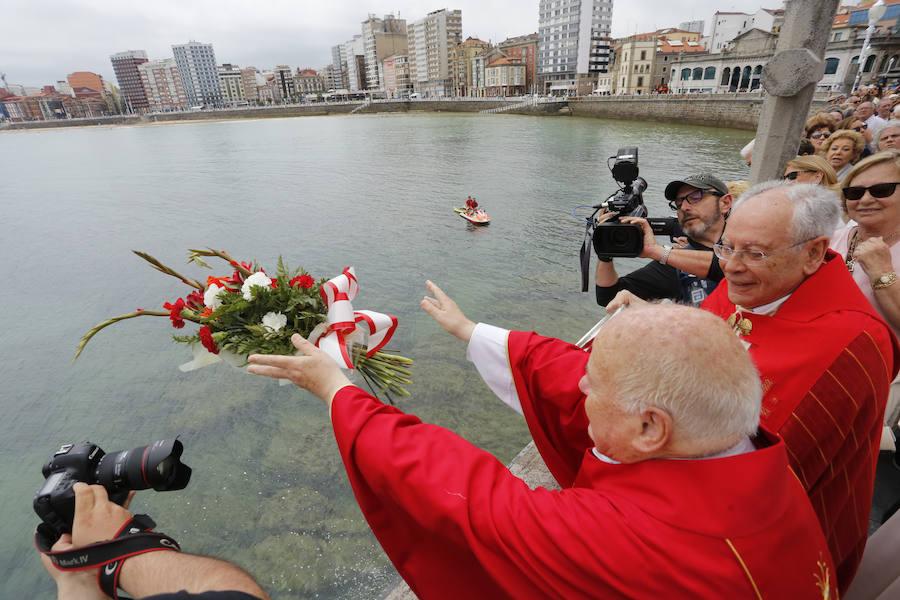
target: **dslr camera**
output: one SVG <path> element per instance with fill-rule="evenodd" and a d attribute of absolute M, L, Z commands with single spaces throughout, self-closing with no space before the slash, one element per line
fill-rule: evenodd
<path fill-rule="evenodd" d="M 75 509 L 75 499 L 72 487 L 77 482 L 103 485 L 112 501 L 122 505 L 131 491 L 152 488 L 158 491 L 181 490 L 188 484 L 192 469 L 179 461 L 184 447 L 177 439 L 156 441 L 146 446 L 106 454 L 99 446 L 87 441 L 62 445 L 43 465 L 42 472 L 46 480 L 35 496 L 33 504 L 35 511 L 42 521 L 38 528 L 38 533 L 43 535 L 52 543 L 64 533 L 71 533 Z"/>
<path fill-rule="evenodd" d="M 589 219 L 581 252 L 582 280 L 582 291 L 588 291 L 590 256 L 590 246 L 600 258 L 623 257 L 636 257 L 642 252 L 644 244 L 644 231 L 639 225 L 619 222 L 619 218 L 625 216 L 645 218 L 656 235 L 666 235 L 673 236 L 681 234 L 677 219 L 673 217 L 650 218 L 643 200 L 643 193 L 647 188 L 647 182 L 639 176 L 638 155 L 638 147 L 625 147 L 619 149 L 616 156 L 609 159 L 614 162 L 610 168 L 613 178 L 621 187 L 603 202 L 592 207 L 594 211 Z M 601 223 L 595 221 L 603 209 L 616 215 L 609 220 Z"/>

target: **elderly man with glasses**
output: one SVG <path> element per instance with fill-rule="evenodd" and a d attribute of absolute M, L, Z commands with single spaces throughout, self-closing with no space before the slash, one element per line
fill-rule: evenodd
<path fill-rule="evenodd" d="M 841 596 L 853 579 L 865 546 L 883 414 L 890 385 L 900 366 L 900 348 L 894 335 L 856 285 L 840 255 L 828 249 L 830 236 L 839 219 L 840 205 L 835 193 L 821 186 L 773 181 L 752 187 L 736 202 L 721 241 L 714 247 L 726 279 L 702 306 L 727 321 L 748 349 L 759 372 L 764 392 L 760 423 L 785 439 L 792 469 L 808 493 L 834 558 Z M 609 311 L 641 301 L 624 295 L 606 307 Z"/>
<path fill-rule="evenodd" d="M 621 217 L 620 222 L 638 224 L 644 229 L 644 246 L 640 258 L 651 258 L 655 261 L 622 277 L 618 276 L 611 257 L 600 257 L 595 274 L 597 303 L 605 306 L 624 289 L 643 299 L 671 299 L 683 304 L 699 306 L 714 289 L 723 276 L 718 261 L 712 251 L 712 245 L 719 241 L 732 200 L 727 187 L 719 178 L 707 173 L 701 173 L 673 181 L 664 189 L 671 208 L 677 212 L 678 221 L 687 238 L 687 244 L 682 248 L 658 244 L 647 220 L 633 217 Z M 608 212 L 603 218 L 612 218 Z"/>

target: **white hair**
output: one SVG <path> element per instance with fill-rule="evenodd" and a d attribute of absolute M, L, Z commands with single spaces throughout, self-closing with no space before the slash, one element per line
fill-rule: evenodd
<path fill-rule="evenodd" d="M 773 190 L 777 190 L 786 196 L 792 205 L 793 211 L 790 225 L 792 240 L 797 243 L 824 236 L 830 238 L 840 222 L 840 198 L 837 193 L 823 186 L 812 184 L 786 182 L 781 179 L 759 183 L 742 194 L 732 207 L 732 213 L 740 206 L 755 196 Z"/>
<path fill-rule="evenodd" d="M 699 443 L 714 443 L 728 440 L 732 445 L 740 436 L 754 436 L 759 424 L 762 394 L 759 376 L 749 355 L 732 331 L 721 318 L 700 309 L 678 305 L 653 305 L 625 311 L 630 320 L 618 319 L 626 330 L 617 349 L 616 364 L 607 366 L 618 403 L 626 413 L 638 414 L 650 407 L 658 407 L 671 415 L 675 429 L 681 436 Z M 628 340 L 646 340 L 646 344 L 628 344 Z M 727 447 L 709 448 L 711 454 Z M 693 329 L 686 333 L 682 328 Z"/>
<path fill-rule="evenodd" d="M 889 128 L 900 128 L 900 119 L 892 118 L 884 123 L 876 132 L 874 136 L 873 143 L 876 149 L 877 149 L 883 131 Z"/>

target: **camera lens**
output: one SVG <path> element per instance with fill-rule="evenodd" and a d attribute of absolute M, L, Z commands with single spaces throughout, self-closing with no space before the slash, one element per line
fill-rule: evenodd
<path fill-rule="evenodd" d="M 156 441 L 149 445 L 132 449 L 104 455 L 97 466 L 95 474 L 96 482 L 106 487 L 108 491 L 123 490 L 138 490 L 152 488 L 158 491 L 179 490 L 184 488 L 190 480 L 191 468 L 179 461 L 184 448 L 177 439 Z"/>

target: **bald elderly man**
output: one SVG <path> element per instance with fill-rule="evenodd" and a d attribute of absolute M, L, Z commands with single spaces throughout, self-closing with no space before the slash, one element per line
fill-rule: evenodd
<path fill-rule="evenodd" d="M 766 432 L 756 436 L 761 393 L 758 377 L 744 348 L 722 320 L 696 308 L 673 306 L 634 309 L 612 319 L 596 338 L 591 353 L 558 340 L 472 323 L 441 290 L 429 282 L 432 293 L 421 305 L 438 323 L 498 369 L 491 381 L 505 378 L 548 462 L 573 474 L 563 490 L 531 489 L 491 455 L 445 429 L 423 423 L 353 386 L 334 361 L 296 334 L 293 339 L 302 356 L 250 356 L 250 373 L 289 379 L 327 402 L 337 443 L 360 507 L 391 561 L 419 598 L 565 599 L 610 598 L 823 598 L 833 594 L 834 576 L 827 545 L 803 490 L 789 468 L 783 443 Z M 698 335 L 686 338 L 670 326 L 674 322 Z"/>
<path fill-rule="evenodd" d="M 889 387 L 900 364 L 896 337 L 856 286 L 840 255 L 828 249 L 830 236 L 840 216 L 838 196 L 819 185 L 776 182 L 762 183 L 744 193 L 734 206 L 720 244 L 714 247 L 726 279 L 704 303 L 702 307 L 725 319 L 748 348 L 761 377 L 764 394 L 760 425 L 778 433 L 785 441 L 792 468 L 807 491 L 820 520 L 836 565 L 840 592 L 851 583 L 866 543 L 876 461 L 881 437 L 881 424 Z M 608 311 L 636 300 L 622 295 L 609 305 Z"/>

